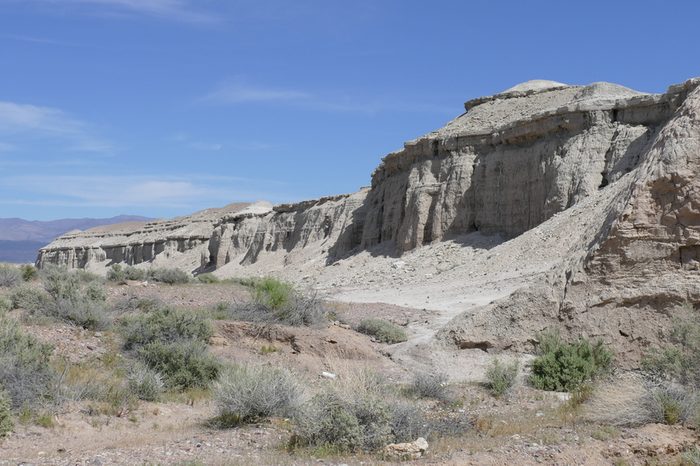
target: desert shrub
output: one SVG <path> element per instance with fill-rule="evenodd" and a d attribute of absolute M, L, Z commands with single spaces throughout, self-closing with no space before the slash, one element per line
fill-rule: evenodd
<path fill-rule="evenodd" d="M 96 282 L 90 282 L 85 287 L 83 291 L 86 299 L 90 301 L 97 302 L 106 302 L 107 296 L 104 286 L 100 283 Z"/>
<path fill-rule="evenodd" d="M 49 362 L 52 351 L 52 346 L 40 342 L 33 337 L 24 333 L 19 327 L 16 321 L 8 319 L 0 319 L 0 382 L 10 398 L 13 407 L 18 408 L 26 404 L 31 406 L 35 403 L 51 401 L 54 397 L 57 377 Z"/>
<path fill-rule="evenodd" d="M 612 361 L 612 354 L 601 341 L 593 343 L 583 338 L 576 342 L 570 343 L 563 342 L 558 334 L 550 333 L 540 336 L 539 356 L 533 361 L 530 381 L 534 387 L 545 390 L 560 391 L 571 391 L 584 382 L 594 377 L 609 368 Z"/>
<path fill-rule="evenodd" d="M 146 401 L 158 401 L 163 393 L 164 387 L 163 379 L 161 375 L 143 363 L 137 361 L 131 367 L 127 376 L 129 389 L 135 395 L 140 399 Z"/>
<path fill-rule="evenodd" d="M 213 334 L 211 323 L 200 315 L 184 310 L 167 307 L 160 307 L 150 312 L 132 316 L 122 319 L 120 331 L 124 339 L 124 345 L 126 349 L 133 349 L 157 341 L 197 340 L 206 343 Z"/>
<path fill-rule="evenodd" d="M 58 299 L 52 302 L 40 311 L 42 314 L 60 320 L 91 330 L 105 330 L 111 326 L 112 320 L 107 308 L 103 302 L 91 300 L 87 299 Z"/>
<path fill-rule="evenodd" d="M 161 341 L 154 341 L 145 345 L 137 350 L 138 358 L 163 376 L 165 383 L 169 388 L 182 390 L 192 388 L 204 388 L 209 386 L 210 382 L 217 378 L 220 370 L 220 364 L 216 358 L 209 353 L 206 344 L 195 340 L 178 340 L 173 342 Z"/>
<path fill-rule="evenodd" d="M 445 373 L 437 371 L 431 372 L 417 372 L 413 377 L 411 384 L 408 391 L 419 398 L 430 398 L 445 401 L 449 399 L 448 386 L 448 377 Z"/>
<path fill-rule="evenodd" d="M 172 268 L 155 268 L 148 271 L 148 278 L 153 281 L 172 285 L 177 284 L 184 284 L 190 282 L 190 275 L 183 270 Z"/>
<path fill-rule="evenodd" d="M 649 388 L 645 396 L 642 400 L 642 408 L 647 414 L 648 422 L 661 423 L 672 425 L 683 423 L 694 419 L 698 409 L 698 398 L 696 394 L 681 386 L 664 383 Z"/>
<path fill-rule="evenodd" d="M 214 275 L 210 273 L 206 273 L 197 276 L 197 280 L 201 283 L 207 284 L 211 284 L 220 283 L 220 279 Z"/>
<path fill-rule="evenodd" d="M 0 264 L 0 287 L 13 287 L 19 284 L 22 280 L 21 272 L 18 268 L 12 265 L 6 264 Z"/>
<path fill-rule="evenodd" d="M 428 420 L 424 414 L 415 403 L 401 402 L 395 402 L 390 405 L 390 427 L 394 442 L 410 442 L 415 440 L 420 437 L 428 438 L 430 431 Z"/>
<path fill-rule="evenodd" d="M 9 298 L 4 296 L 0 296 L 0 318 L 6 313 L 12 309 L 12 300 Z"/>
<path fill-rule="evenodd" d="M 127 280 L 140 281 L 145 279 L 147 275 L 146 271 L 132 266 L 128 266 L 124 267 L 120 264 L 114 264 L 107 272 L 107 280 L 112 282 L 121 283 L 125 283 Z"/>
<path fill-rule="evenodd" d="M 235 303 L 229 310 L 230 318 L 244 321 L 277 323 L 294 326 L 309 326 L 316 325 L 326 320 L 326 313 L 320 301 L 314 293 L 302 293 L 296 290 L 289 284 L 273 278 L 266 278 L 252 281 L 247 286 L 253 287 L 253 298 L 251 302 L 245 303 Z"/>
<path fill-rule="evenodd" d="M 10 398 L 0 385 L 0 439 L 14 430 L 14 424 L 12 419 L 11 404 Z"/>
<path fill-rule="evenodd" d="M 25 264 L 20 267 L 22 278 L 25 282 L 33 281 L 38 275 L 38 271 L 36 267 L 29 264 Z"/>
<path fill-rule="evenodd" d="M 682 458 L 684 462 L 682 465 L 693 466 L 700 466 L 700 446 L 696 445 L 687 451 L 683 453 Z"/>
<path fill-rule="evenodd" d="M 81 297 L 80 288 L 81 290 L 81 281 L 77 274 L 68 270 L 64 267 L 48 266 L 41 270 L 40 275 L 44 288 L 51 297 L 55 299 L 77 299 Z"/>
<path fill-rule="evenodd" d="M 23 309 L 32 312 L 44 308 L 50 301 L 50 297 L 45 291 L 26 285 L 15 288 L 11 293 L 10 297 L 13 309 Z"/>
<path fill-rule="evenodd" d="M 518 361 L 514 361 L 509 364 L 503 363 L 497 358 L 492 360 L 486 372 L 487 386 L 494 396 L 499 397 L 510 391 L 515 384 L 519 369 L 519 365 Z"/>
<path fill-rule="evenodd" d="M 358 332 L 372 336 L 379 341 L 392 344 L 407 341 L 407 336 L 404 329 L 392 323 L 381 319 L 371 318 L 362 320 L 356 329 Z"/>
<path fill-rule="evenodd" d="M 653 379 L 667 380 L 690 386 L 700 387 L 700 324 L 690 321 L 676 323 L 670 337 L 670 345 L 653 350 L 645 356 L 642 362 L 642 367 L 648 376 Z"/>
<path fill-rule="evenodd" d="M 253 422 L 266 417 L 275 416 L 290 416 L 300 404 L 302 392 L 301 387 L 294 376 L 288 370 L 263 366 L 233 366 L 224 372 L 214 388 L 215 398 L 218 410 L 217 423 L 223 427 L 230 427 L 243 423 Z"/>

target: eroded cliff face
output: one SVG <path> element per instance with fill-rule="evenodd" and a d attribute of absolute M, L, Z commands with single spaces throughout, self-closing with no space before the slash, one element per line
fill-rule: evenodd
<path fill-rule="evenodd" d="M 558 328 L 566 334 L 602 338 L 614 346 L 623 364 L 634 365 L 641 353 L 639 349 L 656 345 L 666 337 L 675 320 L 692 317 L 700 306 L 700 255 L 700 179 L 700 80 L 693 80 L 673 88 L 675 112 L 665 123 L 654 131 L 654 137 L 637 158 L 636 168 L 590 198 L 604 206 L 580 228 L 594 228 L 587 235 L 572 239 L 575 249 L 566 255 L 537 282 L 489 305 L 457 317 L 440 332 L 440 339 L 467 348 L 477 342 L 486 342 L 489 348 L 531 351 L 534 335 L 545 329 Z"/>
<path fill-rule="evenodd" d="M 617 180 L 637 166 L 641 155 L 660 126 L 666 123 L 683 99 L 679 89 L 660 96 L 640 95 L 631 90 L 610 84 L 601 83 L 583 87 L 568 86 L 540 89 L 529 92 L 515 92 L 467 103 L 468 112 L 438 131 L 406 144 L 404 150 L 388 155 L 373 176 L 363 240 L 365 248 L 391 239 L 401 252 L 455 234 L 478 230 L 487 233 L 502 233 L 510 237 L 519 235 Z"/>
<path fill-rule="evenodd" d="M 404 150 L 387 155 L 373 174 L 371 187 L 354 194 L 273 207 L 262 204 L 224 209 L 213 209 L 188 217 L 113 231 L 96 230 L 66 235 L 42 250 L 38 260 L 40 266 L 50 263 L 97 269 L 116 263 L 171 265 L 198 272 L 256 264 L 269 255 L 282 267 L 311 256 L 297 253 L 311 250 L 314 260 L 329 264 L 358 251 L 380 247 L 383 253 L 400 253 L 455 235 L 477 231 L 514 238 L 612 185 L 641 166 L 652 142 L 659 140 L 659 133 L 681 106 L 693 84 L 672 87 L 666 94 L 649 95 L 604 82 L 581 87 L 542 81 L 524 84 L 497 95 L 475 99 L 464 104 L 468 111 L 437 131 L 405 144 Z M 683 257 L 691 258 L 699 254 L 693 246 L 685 246 Z"/>

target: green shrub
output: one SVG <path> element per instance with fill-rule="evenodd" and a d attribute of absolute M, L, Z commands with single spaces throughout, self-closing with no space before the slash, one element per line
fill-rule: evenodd
<path fill-rule="evenodd" d="M 172 285 L 177 284 L 184 284 L 189 283 L 191 278 L 189 274 L 179 269 L 169 268 L 155 268 L 148 271 L 148 278 L 153 281 Z"/>
<path fill-rule="evenodd" d="M 683 453 L 682 458 L 685 463 L 680 463 L 684 466 L 700 466 L 700 446 L 696 446 L 692 447 L 687 451 Z"/>
<path fill-rule="evenodd" d="M 111 326 L 112 320 L 104 303 L 99 301 L 93 301 L 88 298 L 83 299 L 58 299 L 52 302 L 40 312 L 44 315 L 76 325 L 89 330 L 105 330 Z"/>
<path fill-rule="evenodd" d="M 113 282 L 122 283 L 126 283 L 127 280 L 140 281 L 147 279 L 147 275 L 146 271 L 132 266 L 128 266 L 124 267 L 120 264 L 115 264 L 107 271 L 107 280 Z"/>
<path fill-rule="evenodd" d="M 64 267 L 48 266 L 41 270 L 40 275 L 44 288 L 53 299 L 77 299 L 81 298 L 81 281 L 77 274 L 68 270 Z"/>
<path fill-rule="evenodd" d="M 22 280 L 21 272 L 18 268 L 12 265 L 6 264 L 0 264 L 0 287 L 13 287 L 19 284 Z"/>
<path fill-rule="evenodd" d="M 52 351 L 52 346 L 40 342 L 33 337 L 23 332 L 16 321 L 8 319 L 0 319 L 0 382 L 10 398 L 14 408 L 18 408 L 26 404 L 30 406 L 39 401 L 45 402 L 55 399 L 57 377 L 49 362 Z"/>
<path fill-rule="evenodd" d="M 124 339 L 124 345 L 126 349 L 131 349 L 157 341 L 170 342 L 180 340 L 197 340 L 203 342 L 207 342 L 213 334 L 211 323 L 200 315 L 189 311 L 166 307 L 161 307 L 145 314 L 137 315 L 122 319 L 120 331 Z"/>
<path fill-rule="evenodd" d="M 229 315 L 231 319 L 255 322 L 261 322 L 276 323 L 293 326 L 310 326 L 319 324 L 325 321 L 326 313 L 320 301 L 314 293 L 303 294 L 297 291 L 289 284 L 273 278 L 264 278 L 246 283 L 253 288 L 253 298 L 251 302 L 240 304 L 236 303 L 229 310 Z"/>
<path fill-rule="evenodd" d="M 11 403 L 10 398 L 2 388 L 0 384 L 0 439 L 13 431 L 14 425 L 12 420 Z"/>
<path fill-rule="evenodd" d="M 358 332 L 372 336 L 378 341 L 392 344 L 407 341 L 407 336 L 404 329 L 390 322 L 381 319 L 371 318 L 362 320 L 356 329 Z"/>
<path fill-rule="evenodd" d="M 692 321 L 682 321 L 676 323 L 672 332 L 669 346 L 655 349 L 646 355 L 642 362 L 642 367 L 650 378 L 671 381 L 690 386 L 700 387 L 700 324 Z"/>
<path fill-rule="evenodd" d="M 163 379 L 160 374 L 141 362 L 137 362 L 132 365 L 129 371 L 127 378 L 130 391 L 140 399 L 146 401 L 158 401 L 163 393 L 164 385 Z"/>
<path fill-rule="evenodd" d="M 612 354 L 601 341 L 592 344 L 588 340 L 582 339 L 576 342 L 570 343 L 563 342 L 557 334 L 549 333 L 540 336 L 539 356 L 532 362 L 532 372 L 530 380 L 533 386 L 539 389 L 555 391 L 570 391 L 609 368 L 612 361 Z"/>
<path fill-rule="evenodd" d="M 487 386 L 493 395 L 497 397 L 502 396 L 511 390 L 515 383 L 519 369 L 519 365 L 518 361 L 514 361 L 509 364 L 503 363 L 497 358 L 492 360 L 486 372 Z"/>
<path fill-rule="evenodd" d="M 417 372 L 413 377 L 411 384 L 409 388 L 409 392 L 420 398 L 430 398 L 445 401 L 449 399 L 448 386 L 448 377 L 445 373 L 437 371 L 431 372 Z"/>
<path fill-rule="evenodd" d="M 5 314 L 12 309 L 12 300 L 9 298 L 4 296 L 0 296 L 0 318 L 4 316 L 4 314 Z"/>
<path fill-rule="evenodd" d="M 192 388 L 207 388 L 211 382 L 217 378 L 220 370 L 220 364 L 216 358 L 209 353 L 206 345 L 200 341 L 192 340 L 179 340 L 174 342 L 156 341 L 147 344 L 137 350 L 138 358 L 144 362 L 151 368 L 162 375 L 166 384 L 170 388 L 182 390 Z"/>
<path fill-rule="evenodd" d="M 32 312 L 34 312 L 44 308 L 51 300 L 50 296 L 45 292 L 39 289 L 26 285 L 15 288 L 11 293 L 10 297 L 13 309 L 23 309 Z"/>
<path fill-rule="evenodd" d="M 25 264 L 20 267 L 22 278 L 25 282 L 33 281 L 38 275 L 38 271 L 36 267 L 28 264 Z"/>
<path fill-rule="evenodd" d="M 197 280 L 201 283 L 207 284 L 211 284 L 220 283 L 220 279 L 214 275 L 210 273 L 206 273 L 197 276 Z"/>
<path fill-rule="evenodd" d="M 300 404 L 302 389 L 293 375 L 286 370 L 264 366 L 234 366 L 224 372 L 215 386 L 214 395 L 218 410 L 217 423 L 223 427 L 232 427 L 242 423 L 254 422 L 263 418 L 274 416 L 290 416 Z"/>

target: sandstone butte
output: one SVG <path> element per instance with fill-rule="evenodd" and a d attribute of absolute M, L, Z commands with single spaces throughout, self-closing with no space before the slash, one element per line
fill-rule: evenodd
<path fill-rule="evenodd" d="M 272 274 L 319 290 L 330 299 L 353 302 L 382 302 L 437 311 L 434 321 L 408 325 L 420 337 L 394 356 L 418 354 L 416 346 L 455 352 L 468 349 L 530 351 L 535 332 L 551 327 L 573 336 L 602 337 L 624 356 L 619 359 L 633 366 L 642 348 L 662 340 L 673 320 L 700 307 L 700 100 L 700 77 L 670 87 L 665 94 L 645 94 L 607 82 L 578 87 L 549 81 L 528 81 L 499 94 L 467 101 L 466 111 L 440 129 L 404 144 L 401 150 L 386 155 L 371 177 L 371 186 L 354 193 L 274 207 L 268 203 L 236 204 L 175 219 L 101 228 L 66 234 L 41 250 L 36 265 L 54 264 L 103 272 L 113 264 L 180 267 L 194 274 L 212 272 L 222 277 Z M 425 364 L 450 364 L 445 358 Z"/>

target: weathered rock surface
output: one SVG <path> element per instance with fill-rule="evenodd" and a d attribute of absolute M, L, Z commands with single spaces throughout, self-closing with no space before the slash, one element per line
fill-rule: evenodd
<path fill-rule="evenodd" d="M 658 341 L 674 316 L 699 307 L 700 227 L 700 99 L 699 80 L 690 80 L 658 95 L 644 94 L 607 82 L 575 87 L 549 81 L 526 82 L 499 94 L 471 100 L 464 105 L 467 111 L 437 131 L 405 144 L 402 150 L 387 155 L 373 174 L 371 187 L 352 194 L 274 207 L 263 204 L 208 211 L 172 221 L 156 222 L 116 231 L 92 230 L 63 236 L 42 250 L 37 264 L 55 263 L 98 270 L 115 263 L 175 265 L 196 272 L 214 270 L 222 276 L 273 272 L 298 282 L 309 283 L 342 299 L 385 302 L 443 311 L 435 323 L 413 325 L 423 345 L 435 340 L 460 348 L 529 350 L 534 333 L 553 326 L 576 335 L 603 336 L 624 352 Z M 402 255 L 403 267 L 394 267 L 397 255 Z"/>

